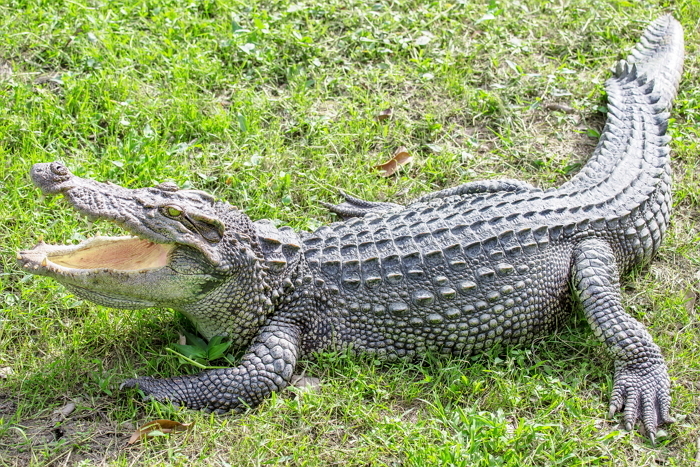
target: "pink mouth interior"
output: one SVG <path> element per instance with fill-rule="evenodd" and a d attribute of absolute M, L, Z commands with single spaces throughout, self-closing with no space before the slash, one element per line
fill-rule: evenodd
<path fill-rule="evenodd" d="M 168 262 L 168 257 L 174 246 L 159 244 L 133 237 L 122 237 L 124 238 L 95 239 L 86 245 L 73 252 L 49 257 L 49 261 L 62 267 L 78 269 L 106 269 L 122 271 L 129 271 L 151 269 L 165 266 Z"/>

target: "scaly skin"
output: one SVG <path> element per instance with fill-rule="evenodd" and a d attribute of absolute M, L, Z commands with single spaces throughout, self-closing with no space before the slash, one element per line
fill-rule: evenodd
<path fill-rule="evenodd" d="M 649 261 L 659 247 L 669 221 L 671 202 L 669 151 L 666 127 L 682 68 L 683 42 L 681 26 L 669 15 L 652 23 L 628 60 L 619 63 L 614 77 L 606 83 L 610 109 L 606 128 L 591 159 L 576 177 L 559 188 L 542 191 L 520 181 L 506 180 L 472 182 L 423 196 L 406 207 L 391 203 L 375 203 L 347 196 L 344 203 L 330 208 L 348 220 L 323 227 L 312 233 L 275 228 L 269 221 L 253 221 L 233 207 L 202 192 L 178 189 L 171 184 L 134 190 L 74 177 L 61 163 L 37 164 L 32 170 L 32 180 L 47 194 L 63 194 L 76 210 L 91 217 L 112 220 L 140 238 L 96 238 L 75 246 L 40 245 L 19 254 L 19 262 L 30 272 L 55 278 L 77 294 L 106 306 L 125 307 L 167 306 L 185 313 L 207 339 L 222 334 L 248 349 L 239 366 L 169 379 L 138 378 L 125 382 L 154 398 L 212 411 L 243 410 L 288 385 L 297 361 L 325 349 L 351 349 L 391 360 L 433 352 L 470 354 L 498 344 L 523 343 L 550 331 L 570 313 L 571 284 L 593 331 L 614 357 L 616 371 L 609 415 L 623 410 L 624 425 L 630 430 L 639 419 L 653 441 L 658 425 L 669 422 L 670 384 L 662 354 L 644 327 L 621 308 L 619 274 Z"/>

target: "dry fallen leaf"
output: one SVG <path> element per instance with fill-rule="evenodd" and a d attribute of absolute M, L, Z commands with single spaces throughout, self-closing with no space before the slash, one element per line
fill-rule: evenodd
<path fill-rule="evenodd" d="M 0 368 L 0 379 L 6 379 L 6 378 L 14 373 L 12 368 L 10 367 L 4 367 Z"/>
<path fill-rule="evenodd" d="M 3 59 L 0 59 L 0 81 L 8 80 L 12 77 L 13 73 L 12 67 L 10 63 Z"/>
<path fill-rule="evenodd" d="M 72 401 L 62 407 L 54 411 L 52 419 L 55 421 L 62 421 L 66 419 L 76 408 L 76 403 Z"/>
<path fill-rule="evenodd" d="M 187 344 L 186 337 L 185 335 L 179 334 L 178 344 L 182 345 L 186 345 Z"/>
<path fill-rule="evenodd" d="M 686 310 L 689 314 L 693 314 L 695 310 L 695 306 L 698 298 L 698 294 L 691 288 L 686 291 L 684 298 L 684 305 Z"/>
<path fill-rule="evenodd" d="M 133 433 L 128 442 L 129 445 L 133 444 L 149 436 L 153 436 L 157 433 L 162 434 L 185 431 L 191 429 L 194 423 L 185 424 L 171 420 L 159 419 L 146 423 Z"/>
<path fill-rule="evenodd" d="M 388 108 L 379 112 L 379 113 L 376 117 L 377 122 L 378 121 L 383 121 L 387 120 L 391 118 L 393 113 L 393 109 L 392 108 Z"/>
<path fill-rule="evenodd" d="M 302 375 L 293 375 L 290 384 L 295 387 L 301 389 L 305 389 L 315 391 L 319 390 L 321 384 L 319 378 L 314 377 L 310 377 Z"/>
<path fill-rule="evenodd" d="M 571 114 L 575 113 L 575 109 L 567 105 L 553 103 L 549 103 L 544 106 L 545 110 L 564 112 L 562 113 Z"/>
<path fill-rule="evenodd" d="M 384 177 L 388 177 L 394 174 L 398 169 L 400 167 L 411 162 L 413 158 L 408 152 L 406 147 L 400 146 L 394 153 L 391 159 L 384 163 L 376 166 L 373 168 L 381 171 L 380 175 Z"/>

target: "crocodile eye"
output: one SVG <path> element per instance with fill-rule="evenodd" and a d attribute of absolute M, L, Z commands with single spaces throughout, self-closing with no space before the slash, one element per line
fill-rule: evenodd
<path fill-rule="evenodd" d="M 166 215 L 170 216 L 171 217 L 179 217 L 182 213 L 182 212 L 179 208 L 172 206 L 168 206 L 164 208 Z"/>

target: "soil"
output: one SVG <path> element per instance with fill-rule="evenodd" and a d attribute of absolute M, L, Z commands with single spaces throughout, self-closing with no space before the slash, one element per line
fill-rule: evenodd
<path fill-rule="evenodd" d="M 87 461 L 92 465 L 105 465 L 127 447 L 126 443 L 135 428 L 129 424 L 118 424 L 110 420 L 106 413 L 98 408 L 94 409 L 78 404 L 77 409 L 66 416 L 60 413 L 45 413 L 35 416 L 29 415 L 11 423 L 9 428 L 0 437 L 0 465 L 23 467 L 29 465 L 68 466 Z M 0 393 L 0 418 L 10 421 L 16 414 L 16 403 L 5 394 Z"/>

